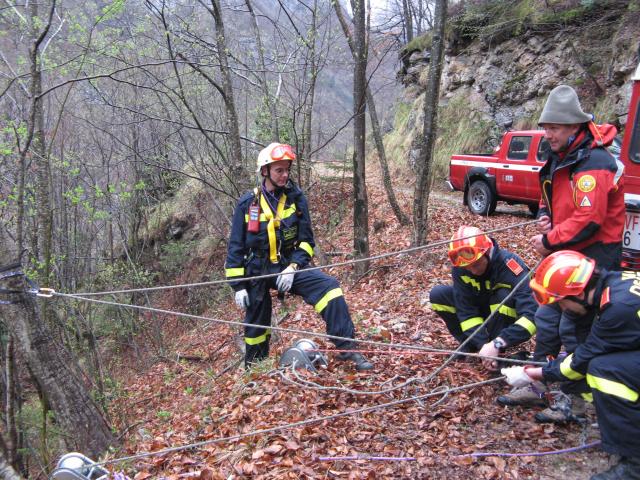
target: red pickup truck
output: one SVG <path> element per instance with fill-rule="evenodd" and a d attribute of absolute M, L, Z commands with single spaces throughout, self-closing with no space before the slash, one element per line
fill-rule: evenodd
<path fill-rule="evenodd" d="M 537 212 L 540 195 L 538 173 L 543 164 L 540 159 L 548 146 L 542 130 L 507 131 L 493 154 L 453 155 L 450 162 L 450 172 L 448 182 L 450 189 L 464 192 L 464 203 L 473 214 L 488 215 L 494 212 L 498 200 L 503 200 L 511 204 L 526 204 L 533 213 Z M 622 142 L 617 141 L 608 149 L 615 155 L 625 164 L 625 201 L 627 210 L 623 243 L 623 263 L 625 267 L 640 271 L 640 64 L 633 75 L 632 95 L 629 106 L 625 134 Z"/>
<path fill-rule="evenodd" d="M 500 144 L 492 154 L 453 155 L 450 162 L 450 172 L 448 184 L 452 190 L 465 191 L 464 202 L 472 213 L 480 215 L 487 215 L 494 212 L 498 200 L 504 200 L 511 204 L 523 203 L 529 205 L 530 210 L 535 214 L 540 198 L 540 191 L 538 173 L 544 163 L 541 159 L 548 146 L 542 130 L 533 130 L 529 131 L 506 131 Z"/>

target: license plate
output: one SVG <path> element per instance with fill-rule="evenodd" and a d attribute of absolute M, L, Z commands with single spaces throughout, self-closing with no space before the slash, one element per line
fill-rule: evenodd
<path fill-rule="evenodd" d="M 624 235 L 623 236 L 623 247 L 627 249 L 636 250 L 640 250 L 640 213 L 630 212 L 627 211 L 626 214 Z"/>

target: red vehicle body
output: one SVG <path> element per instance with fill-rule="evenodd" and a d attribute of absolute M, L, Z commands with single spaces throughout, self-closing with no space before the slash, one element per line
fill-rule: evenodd
<path fill-rule="evenodd" d="M 480 215 L 487 215 L 494 212 L 498 199 L 513 204 L 521 203 L 528 204 L 532 211 L 536 211 L 540 198 L 540 191 L 538 173 L 544 163 L 541 159 L 548 144 L 544 139 L 544 130 L 532 130 L 530 131 L 507 131 L 503 136 L 501 143 L 492 154 L 453 155 L 450 162 L 449 186 L 454 190 L 465 191 L 464 204 L 468 206 L 471 212 Z"/>
<path fill-rule="evenodd" d="M 451 156 L 448 184 L 451 189 L 464 192 L 464 203 L 473 214 L 489 215 L 495 210 L 497 201 L 502 200 L 512 204 L 527 204 L 533 214 L 537 211 L 540 195 L 538 172 L 544 163 L 540 159 L 548 146 L 542 130 L 507 131 L 493 154 L 455 155 Z M 640 64 L 632 77 L 633 87 L 628 112 L 625 133 L 622 143 L 616 142 L 610 149 L 624 164 L 626 216 L 625 229 L 623 240 L 623 267 L 640 271 Z"/>

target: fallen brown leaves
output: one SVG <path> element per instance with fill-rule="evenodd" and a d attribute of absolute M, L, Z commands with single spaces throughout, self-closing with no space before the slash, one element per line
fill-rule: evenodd
<path fill-rule="evenodd" d="M 127 467 L 134 480 L 194 478 L 204 480 L 251 477 L 256 479 L 319 478 L 369 479 L 378 478 L 415 478 L 502 479 L 541 478 L 554 470 L 556 461 L 571 462 L 567 479 L 584 477 L 594 470 L 584 459 L 595 456 L 593 451 L 549 461 L 536 457 L 503 458 L 498 456 L 476 459 L 462 455 L 480 451 L 503 452 L 530 452 L 551 450 L 579 444 L 579 426 L 544 427 L 534 423 L 532 410 L 502 408 L 495 403 L 496 395 L 508 390 L 504 384 L 492 385 L 367 413 L 318 422 L 314 424 L 139 460 Z M 228 339 L 238 331 L 215 323 L 174 331 L 173 345 L 177 353 L 211 359 L 203 362 L 167 361 L 158 363 L 126 385 L 124 395 L 118 403 L 122 426 L 142 422 L 128 434 L 125 454 L 163 450 L 167 447 L 211 440 L 347 411 L 482 380 L 488 377 L 477 363 L 454 363 L 429 382 L 382 395 L 363 395 L 305 388 L 287 383 L 269 373 L 270 367 L 250 375 L 232 365 L 241 358 L 235 344 Z M 340 278 L 360 338 L 448 348 L 455 347 L 442 322 L 430 311 L 426 302 L 431 287 L 450 278 L 443 247 L 376 261 L 369 274 L 353 285 L 348 269 L 333 268 L 330 273 Z M 360 374 L 330 357 L 330 366 L 318 375 L 301 374 L 318 384 L 360 390 L 378 390 L 403 383 L 411 378 L 424 378 L 447 358 L 438 355 L 414 352 L 410 354 L 369 354 L 377 367 L 372 373 Z M 446 239 L 463 222 L 487 229 L 526 221 L 525 207 L 487 218 L 475 217 L 463 210 L 460 197 L 449 200 L 432 199 L 430 241 Z M 312 215 L 317 226 L 316 236 L 325 250 L 351 251 L 350 221 L 348 215 L 328 239 L 326 235 L 327 220 L 342 202 L 349 203 L 349 193 L 338 188 L 311 192 Z M 380 188 L 370 188 L 370 217 L 382 226 L 371 237 L 372 253 L 395 251 L 410 246 L 411 230 L 398 226 Z M 532 266 L 537 259 L 527 240 L 535 233 L 533 227 L 493 235 L 501 245 L 519 253 Z M 299 300 L 287 299 L 287 308 L 296 310 L 280 326 L 324 331 L 320 318 Z M 415 461 L 375 462 L 369 460 L 319 461 L 319 457 L 357 456 L 414 457 Z M 295 340 L 290 334 L 277 334 L 270 347 L 275 358 Z M 241 313 L 229 301 L 225 311 L 205 314 L 240 321 Z M 409 212 L 408 198 L 399 195 Z M 331 346 L 327 341 L 318 340 L 324 349 Z M 157 299 L 169 303 L 172 296 Z"/>

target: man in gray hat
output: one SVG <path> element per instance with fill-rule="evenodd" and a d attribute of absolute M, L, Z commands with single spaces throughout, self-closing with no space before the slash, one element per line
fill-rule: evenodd
<path fill-rule="evenodd" d="M 562 84 L 551 91 L 537 123 L 545 130 L 545 138 L 549 144 L 546 162 L 539 173 L 542 195 L 538 217 L 538 233 L 530 241 L 538 253 L 544 256 L 559 250 L 574 250 L 594 259 L 600 269 L 617 270 L 620 266 L 625 211 L 622 174 L 623 165 L 607 151 L 617 133 L 613 125 L 595 125 L 591 115 L 584 112 L 574 89 Z M 586 337 L 590 330 L 592 316 L 570 321 L 554 304 L 541 306 L 536 312 L 535 321 L 537 331 L 534 361 L 545 361 L 548 356 L 556 357 L 564 344 L 566 352 L 572 352 Z M 572 405 L 553 405 L 536 415 L 536 420 L 542 422 L 564 422 L 584 415 L 585 405 L 579 395 L 559 396 L 565 400 L 572 399 Z M 533 405 L 539 403 L 540 392 L 526 386 L 498 398 L 498 402 L 505 405 Z"/>

